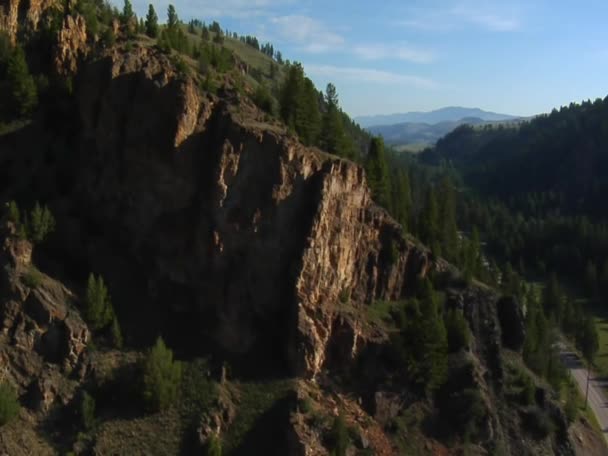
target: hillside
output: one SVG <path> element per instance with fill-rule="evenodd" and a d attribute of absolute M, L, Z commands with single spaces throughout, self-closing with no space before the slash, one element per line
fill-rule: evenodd
<path fill-rule="evenodd" d="M 498 121 L 513 120 L 517 118 L 516 116 L 485 111 L 478 108 L 452 107 L 447 107 L 427 112 L 413 112 L 385 115 L 361 116 L 354 118 L 362 127 L 366 128 L 378 126 L 389 126 L 397 124 L 410 123 L 437 124 L 443 122 L 457 122 L 467 118 L 471 118 L 480 119 L 484 121 Z"/>
<path fill-rule="evenodd" d="M 537 366 L 555 365 L 556 354 L 548 338 L 527 338 L 529 327 L 521 302 L 484 277 L 478 240 L 459 240 L 450 186 L 441 187 L 440 199 L 414 210 L 419 195 L 434 188 L 410 184 L 407 168 L 390 169 L 381 140 L 367 136 L 340 110 L 336 88 L 331 85 L 321 95 L 299 65 L 258 56 L 215 24 L 181 24 L 174 10 L 164 27 L 138 23 L 126 3 L 122 14 L 96 2 L 69 4 L 12 1 L 0 14 L 0 95 L 2 99 L 0 146 L 0 354 L 0 453 L 15 455 L 78 454 L 335 455 L 468 454 L 574 455 L 587 440 L 569 433 L 584 426 L 575 396 L 563 396 L 564 375 Z M 531 368 L 530 355 L 548 361 Z"/>
<path fill-rule="evenodd" d="M 466 117 L 457 121 L 443 121 L 435 124 L 421 123 L 403 123 L 392 125 L 383 125 L 368 127 L 367 130 L 374 135 L 382 136 L 387 143 L 393 146 L 400 146 L 404 148 L 410 145 L 427 148 L 434 145 L 440 139 L 453 131 L 461 125 L 467 125 L 479 128 L 496 126 L 500 124 L 506 127 L 513 126 L 520 122 L 519 120 L 494 122 L 495 121 L 485 121 L 479 118 Z"/>

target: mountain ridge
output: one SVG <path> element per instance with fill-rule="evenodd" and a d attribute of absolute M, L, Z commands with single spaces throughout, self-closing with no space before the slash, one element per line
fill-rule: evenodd
<path fill-rule="evenodd" d="M 456 106 L 449 106 L 426 112 L 416 111 L 401 113 L 386 114 L 363 116 L 359 116 L 355 117 L 355 121 L 365 128 L 398 124 L 403 123 L 423 123 L 434 124 L 447 121 L 455 122 L 467 118 L 479 118 L 485 121 L 500 121 L 517 119 L 522 116 L 485 111 L 479 108 L 471 108 Z"/>

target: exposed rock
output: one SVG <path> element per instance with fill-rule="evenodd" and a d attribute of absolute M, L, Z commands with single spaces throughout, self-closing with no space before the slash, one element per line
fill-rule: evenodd
<path fill-rule="evenodd" d="M 54 63 L 55 71 L 61 75 L 72 75 L 76 73 L 78 69 L 78 63 L 88 54 L 86 22 L 83 17 L 79 15 L 74 16 L 70 15 L 65 17 L 62 28 L 59 32 L 58 37 L 58 42 L 54 49 Z"/>
<path fill-rule="evenodd" d="M 502 335 L 502 342 L 506 347 L 519 352 L 523 346 L 525 338 L 525 318 L 522 310 L 517 300 L 511 297 L 503 297 L 498 301 L 497 306 L 498 316 L 500 323 Z"/>
<path fill-rule="evenodd" d="M 75 379 L 83 379 L 85 366 L 84 352 L 90 336 L 88 328 L 73 307 L 74 295 L 58 282 L 40 273 L 39 283 L 33 290 L 22 282 L 24 275 L 32 273 L 31 254 L 31 244 L 10 234 L 13 227 L 8 223 L 7 230 L 3 230 L 3 247 L 0 253 L 0 322 L 0 359 L 4 368 L 4 375 L 22 391 L 27 391 L 30 404 L 34 410 L 46 413 L 57 400 L 65 404 L 72 396 L 76 384 L 65 376 L 71 373 Z"/>
<path fill-rule="evenodd" d="M 9 36 L 10 40 L 14 43 L 19 31 L 33 31 L 37 30 L 40 21 L 45 11 L 50 8 L 60 8 L 59 3 L 55 0 L 0 0 L 0 31 L 5 31 Z"/>
<path fill-rule="evenodd" d="M 379 391 L 374 393 L 373 398 L 372 408 L 371 412 L 374 418 L 381 426 L 385 427 L 389 425 L 393 419 L 399 415 L 403 408 L 404 402 L 402 398 L 398 393 Z"/>
<path fill-rule="evenodd" d="M 361 166 L 304 147 L 283 133 L 250 121 L 258 115 L 253 107 L 243 102 L 237 107 L 198 95 L 194 79 L 177 77 L 167 57 L 155 50 L 136 46 L 129 54 L 114 49 L 106 57 L 83 69 L 78 95 L 82 128 L 81 136 L 83 167 L 79 175 L 78 197 L 86 211 L 104 231 L 129 241 L 122 247 L 145 268 L 150 284 L 149 299 L 162 299 L 163 290 L 172 290 L 170 305 L 181 312 L 216 314 L 212 337 L 225 351 L 245 354 L 265 343 L 285 350 L 276 359 L 285 358 L 294 373 L 313 377 L 323 367 L 328 346 L 332 344 L 334 323 L 341 312 L 338 305 L 340 293 L 347 289 L 353 309 L 359 308 L 377 299 L 394 299 L 404 296 L 417 276 L 424 274 L 429 264 L 426 253 L 404 239 L 399 225 L 373 203 Z M 359 348 L 358 335 L 344 352 L 351 360 Z"/>

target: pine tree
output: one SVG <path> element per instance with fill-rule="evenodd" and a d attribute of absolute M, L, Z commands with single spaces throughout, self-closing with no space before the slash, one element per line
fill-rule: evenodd
<path fill-rule="evenodd" d="M 6 79 L 9 89 L 9 94 L 10 110 L 16 115 L 25 117 L 32 113 L 38 102 L 37 90 L 35 82 L 29 70 L 23 49 L 17 45 L 13 50 L 7 64 Z"/>
<path fill-rule="evenodd" d="M 593 318 L 587 317 L 583 319 L 576 337 L 576 345 L 581 351 L 585 360 L 590 364 L 593 363 L 595 355 L 599 349 L 599 339 Z"/>
<path fill-rule="evenodd" d="M 206 453 L 205 451 L 206 456 L 222 456 L 222 448 L 220 440 L 216 434 L 211 434 L 206 444 Z"/>
<path fill-rule="evenodd" d="M 123 339 L 121 330 L 117 319 L 115 316 L 112 320 L 112 324 L 110 328 L 110 334 L 112 346 L 117 349 L 121 349 L 123 346 Z"/>
<path fill-rule="evenodd" d="M 384 150 L 384 140 L 380 137 L 374 137 L 371 141 L 365 164 L 365 167 L 369 186 L 372 192 L 372 196 L 378 204 L 386 208 L 390 205 L 390 186 L 388 166 Z"/>
<path fill-rule="evenodd" d="M 135 16 L 133 9 L 133 7 L 130 0 L 124 0 L 123 9 L 121 17 L 123 24 L 128 25 L 133 17 Z"/>
<path fill-rule="evenodd" d="M 440 255 L 441 253 L 438 245 L 440 231 L 439 224 L 439 212 L 437 200 L 434 189 L 431 187 L 427 192 L 425 204 L 420 214 L 418 226 L 418 235 L 423 243 L 431 247 L 436 255 Z"/>
<path fill-rule="evenodd" d="M 586 293 L 588 297 L 592 298 L 596 298 L 598 294 L 598 276 L 597 269 L 595 265 L 592 261 L 588 261 L 585 272 L 585 283 Z"/>
<path fill-rule="evenodd" d="M 346 424 L 346 420 L 341 412 L 334 420 L 331 431 L 332 445 L 332 456 L 346 456 L 348 448 L 350 445 L 350 441 Z"/>
<path fill-rule="evenodd" d="M 348 156 L 348 150 L 345 144 L 345 136 L 337 92 L 335 86 L 330 83 L 327 85 L 325 97 L 326 109 L 323 117 L 320 140 L 320 147 L 327 152 L 336 155 L 348 158 L 353 158 Z"/>
<path fill-rule="evenodd" d="M 41 207 L 37 201 L 30 214 L 27 225 L 26 230 L 29 238 L 32 242 L 37 243 L 44 241 L 49 234 L 55 230 L 55 220 L 51 212 L 47 206 Z"/>
<path fill-rule="evenodd" d="M 167 28 L 170 30 L 174 30 L 178 25 L 179 21 L 174 5 L 170 4 L 168 7 L 167 14 L 168 19 L 167 24 Z"/>
<path fill-rule="evenodd" d="M 173 353 L 165 344 L 162 338 L 159 337 L 145 360 L 143 372 L 143 397 L 146 407 L 151 411 L 155 412 L 164 410 L 170 406 L 176 399 L 178 392 L 182 374 L 181 364 L 173 359 Z"/>
<path fill-rule="evenodd" d="M 145 29 L 146 35 L 152 38 L 158 38 L 159 32 L 158 17 L 152 4 L 150 4 L 148 10 L 147 17 L 146 15 Z"/>
<path fill-rule="evenodd" d="M 410 220 L 412 211 L 412 203 L 411 192 L 408 173 L 402 169 L 396 169 L 393 174 L 390 180 L 391 184 L 391 197 L 392 215 L 402 226 L 405 232 L 410 228 L 411 224 Z"/>
<path fill-rule="evenodd" d="M 450 261 L 455 261 L 458 254 L 458 232 L 456 222 L 456 200 L 453 185 L 449 178 L 445 177 L 441 182 L 438 189 L 438 194 L 440 203 L 439 214 L 439 218 L 441 221 L 441 248 L 443 256 Z"/>
<path fill-rule="evenodd" d="M 114 313 L 107 288 L 101 276 L 97 277 L 93 274 L 90 274 L 88 280 L 85 300 L 84 305 L 84 315 L 86 320 L 94 330 L 98 330 L 104 328 L 115 319 Z"/>

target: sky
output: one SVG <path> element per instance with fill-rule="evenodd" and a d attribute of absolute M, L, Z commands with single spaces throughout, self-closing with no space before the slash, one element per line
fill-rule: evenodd
<path fill-rule="evenodd" d="M 357 0 L 173 0 L 179 16 L 184 22 L 196 18 L 208 23 L 216 19 L 223 28 L 244 35 L 256 35 L 261 42 L 271 42 L 288 60 L 301 62 L 307 74 L 321 90 L 331 81 L 336 85 L 343 109 L 352 116 L 431 110 L 447 106 L 477 107 L 496 112 L 526 116 L 549 111 L 555 107 L 608 95 L 608 0 L 399 0 L 381 0 L 376 2 Z M 144 16 L 150 0 L 131 0 L 139 17 Z M 154 0 L 154 5 L 161 21 L 165 20 L 168 1 Z"/>

